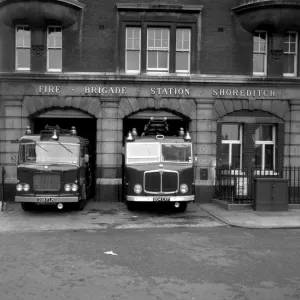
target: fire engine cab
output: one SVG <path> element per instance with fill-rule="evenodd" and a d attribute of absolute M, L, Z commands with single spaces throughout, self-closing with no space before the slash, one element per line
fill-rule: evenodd
<path fill-rule="evenodd" d="M 62 209 L 65 204 L 71 203 L 78 209 L 82 210 L 91 191 L 91 171 L 89 163 L 89 151 L 90 145 L 88 140 L 77 135 L 75 127 L 73 127 L 69 130 L 60 129 L 58 125 L 53 127 L 48 126 L 38 134 L 32 134 L 28 126 L 24 136 L 16 141 L 19 145 L 19 149 L 17 161 L 17 178 L 15 202 L 20 202 L 24 211 L 33 209 L 37 205 L 56 205 L 58 209 Z"/>
<path fill-rule="evenodd" d="M 169 129 L 166 118 L 156 119 L 152 117 L 146 126 L 141 136 L 139 136 L 134 128 L 128 134 L 125 144 L 125 163 L 124 182 L 125 200 L 129 210 L 135 210 L 137 203 L 149 202 L 164 203 L 173 207 L 175 211 L 182 212 L 186 210 L 188 203 L 195 200 L 194 173 L 193 145 L 189 133 L 180 128 L 177 136 L 168 136 Z"/>

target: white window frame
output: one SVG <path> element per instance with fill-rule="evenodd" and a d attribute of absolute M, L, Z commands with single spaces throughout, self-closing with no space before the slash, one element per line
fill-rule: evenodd
<path fill-rule="evenodd" d="M 52 25 L 47 27 L 47 71 L 50 72 L 61 72 L 62 70 L 62 66 L 61 64 L 61 68 L 57 69 L 51 69 L 49 66 L 50 62 L 49 51 L 51 49 L 61 49 L 61 53 L 62 51 L 62 49 L 63 45 L 62 45 L 59 47 L 53 46 L 55 47 L 50 47 L 49 44 L 49 29 L 52 28 L 60 28 L 61 36 L 62 34 L 62 27 L 60 26 L 56 26 Z"/>
<path fill-rule="evenodd" d="M 15 69 L 18 71 L 30 71 L 31 61 L 31 56 L 30 59 L 29 64 L 29 68 L 19 68 L 18 65 L 18 49 L 29 49 L 30 54 L 31 52 L 31 30 L 29 26 L 27 25 L 23 25 L 19 24 L 21 25 L 16 25 L 15 30 Z M 17 43 L 17 34 L 18 28 L 29 28 L 30 36 L 30 43 L 29 47 L 25 46 L 24 45 L 24 37 L 23 40 L 23 46 L 18 46 Z"/>
<path fill-rule="evenodd" d="M 231 170 L 232 160 L 232 144 L 240 144 L 240 164 L 239 169 L 242 169 L 242 143 L 243 135 L 242 137 L 243 132 L 243 128 L 242 124 L 238 123 L 234 124 L 235 123 L 222 123 L 222 126 L 225 125 L 235 125 L 239 126 L 239 135 L 240 139 L 238 140 L 224 140 L 222 139 L 221 143 L 224 144 L 229 144 L 229 167 Z M 222 132 L 222 127 L 221 129 Z"/>
<path fill-rule="evenodd" d="M 125 44 L 125 72 L 128 73 L 133 74 L 137 74 L 141 72 L 141 29 L 140 27 L 128 26 L 127 28 L 126 26 Z M 139 47 L 138 49 L 132 48 L 130 48 L 129 49 L 127 41 L 128 43 L 127 35 L 128 29 L 134 29 L 132 28 L 140 30 L 139 31 Z M 138 70 L 128 70 L 127 65 L 127 53 L 130 51 L 134 51 L 138 52 L 138 56 L 139 66 Z"/>
<path fill-rule="evenodd" d="M 284 52 L 284 54 L 293 55 L 294 57 L 294 73 L 283 73 L 283 76 L 289 77 L 293 77 L 297 76 L 297 72 L 298 54 L 298 33 L 294 31 L 289 31 L 285 33 L 289 35 L 289 39 L 288 43 L 284 42 L 286 44 L 288 44 L 289 51 L 288 52 Z M 290 49 L 291 42 L 290 41 L 290 34 L 296 34 L 295 45 L 295 52 L 291 52 Z"/>
<path fill-rule="evenodd" d="M 185 73 L 189 74 L 190 72 L 190 68 L 191 50 L 191 29 L 189 28 L 177 28 L 176 31 L 176 46 L 175 61 L 176 63 L 177 53 L 183 52 L 187 52 L 188 54 L 188 66 L 187 70 L 183 70 L 177 69 L 177 65 L 175 65 L 175 72 L 178 73 Z M 189 35 L 189 47 L 188 49 L 184 49 L 183 46 L 183 40 L 180 42 L 182 42 L 182 46 L 179 50 L 179 48 L 177 48 L 177 34 L 180 30 L 184 30 L 188 31 Z"/>
<path fill-rule="evenodd" d="M 169 64 L 170 54 L 170 30 L 169 28 L 159 27 L 149 27 L 151 28 L 147 28 L 147 56 L 146 58 L 147 72 L 152 72 L 150 73 L 157 72 L 161 73 L 163 72 L 168 73 L 170 68 Z M 168 34 L 168 47 L 158 47 L 152 46 L 154 47 L 149 47 L 149 39 L 148 41 L 149 30 L 167 30 Z M 156 51 L 167 52 L 167 68 L 149 68 L 148 65 L 148 55 L 149 51 Z"/>
<path fill-rule="evenodd" d="M 267 125 L 268 126 L 272 126 L 272 141 L 256 141 L 255 139 L 255 145 L 262 145 L 262 153 L 261 155 L 262 159 L 260 172 L 265 170 L 265 146 L 268 145 L 273 145 L 273 170 L 270 171 L 274 171 L 276 168 L 275 164 L 276 160 L 276 126 L 271 124 L 258 124 L 261 126 Z"/>
<path fill-rule="evenodd" d="M 266 44 L 265 51 L 254 51 L 254 40 L 255 36 L 253 36 L 253 75 L 256 76 L 266 76 L 267 74 L 267 60 L 268 54 L 267 56 L 268 50 L 268 33 L 267 31 L 257 30 L 259 31 L 255 31 L 255 33 L 265 33 L 266 37 L 265 42 Z M 255 72 L 254 69 L 254 54 L 264 54 L 264 72 Z"/>

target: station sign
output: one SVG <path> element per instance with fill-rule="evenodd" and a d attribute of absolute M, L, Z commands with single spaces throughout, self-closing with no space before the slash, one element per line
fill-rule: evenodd
<path fill-rule="evenodd" d="M 63 87 L 56 85 L 38 85 L 38 93 L 48 95 L 57 95 L 63 92 L 69 93 L 73 92 L 77 94 L 81 94 L 93 96 L 104 96 L 117 95 L 122 96 L 126 95 L 128 96 L 132 95 L 134 96 L 140 94 L 142 89 L 144 95 L 147 94 L 154 97 L 176 97 L 180 96 L 187 97 L 202 97 L 207 96 L 215 98 L 275 98 L 278 96 L 275 89 L 261 89 L 245 88 L 247 89 L 239 88 L 215 88 L 210 90 L 206 89 L 196 88 L 192 91 L 190 88 L 172 87 L 149 87 L 143 88 L 131 86 L 126 87 L 124 86 L 87 86 L 65 87 L 66 91 L 63 91 Z"/>

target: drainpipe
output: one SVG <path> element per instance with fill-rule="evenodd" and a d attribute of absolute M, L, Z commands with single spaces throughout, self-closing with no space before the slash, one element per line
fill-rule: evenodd
<path fill-rule="evenodd" d="M 2 168 L 2 195 L 1 195 L 2 197 L 0 205 L 1 209 L 1 211 L 5 211 L 6 209 L 7 204 L 6 201 L 4 197 L 4 183 L 5 169 L 3 165 Z"/>

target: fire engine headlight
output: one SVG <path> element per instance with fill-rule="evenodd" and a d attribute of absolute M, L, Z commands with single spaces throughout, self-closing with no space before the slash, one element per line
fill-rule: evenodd
<path fill-rule="evenodd" d="M 71 190 L 71 185 L 69 184 L 65 184 L 64 189 L 66 190 L 64 191 L 68 191 L 67 192 Z"/>
<path fill-rule="evenodd" d="M 17 184 L 16 187 L 17 191 L 19 191 L 19 192 L 23 190 L 23 188 L 22 184 Z"/>
<path fill-rule="evenodd" d="M 180 191 L 183 195 L 184 194 L 188 192 L 188 186 L 185 184 L 181 184 L 180 187 Z"/>
<path fill-rule="evenodd" d="M 136 184 L 134 187 L 134 191 L 136 194 L 140 194 L 142 191 L 142 186 L 140 184 Z"/>
<path fill-rule="evenodd" d="M 76 192 L 78 189 L 78 185 L 76 184 L 72 184 L 71 188 L 72 190 L 72 191 Z"/>
<path fill-rule="evenodd" d="M 30 185 L 28 184 L 24 184 L 23 186 L 23 190 L 26 191 L 26 192 L 30 190 Z"/>

